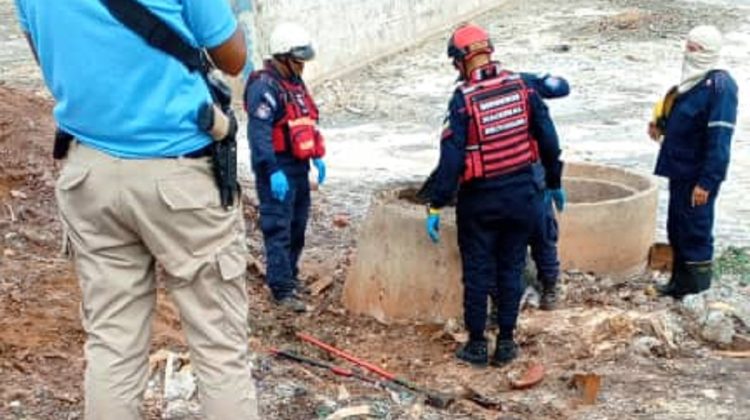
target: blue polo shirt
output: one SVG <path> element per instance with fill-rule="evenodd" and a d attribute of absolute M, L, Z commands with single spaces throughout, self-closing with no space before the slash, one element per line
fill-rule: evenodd
<path fill-rule="evenodd" d="M 54 116 L 59 126 L 90 147 L 120 158 L 154 158 L 181 155 L 202 148 L 212 140 L 197 127 L 197 111 L 202 103 L 210 101 L 208 89 L 199 74 L 189 72 L 182 63 L 145 43 L 140 37 L 114 19 L 100 0 L 15 0 L 21 28 L 30 35 L 38 55 L 44 79 L 56 102 Z M 193 45 L 208 48 L 217 46 L 229 39 L 237 26 L 227 0 L 139 0 Z"/>

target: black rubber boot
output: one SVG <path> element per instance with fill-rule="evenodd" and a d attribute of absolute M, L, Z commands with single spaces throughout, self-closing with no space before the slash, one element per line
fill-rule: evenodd
<path fill-rule="evenodd" d="M 470 340 L 455 353 L 457 358 L 476 366 L 486 366 L 488 363 L 488 359 L 487 340 Z"/>
<path fill-rule="evenodd" d="M 657 285 L 655 288 L 657 292 L 660 296 L 671 296 L 673 297 L 677 289 L 677 278 L 681 276 L 684 277 L 684 269 L 682 264 L 676 260 L 673 260 L 671 273 L 670 278 L 667 284 L 663 285 Z"/>
<path fill-rule="evenodd" d="M 540 300 L 540 309 L 546 311 L 551 311 L 557 308 L 558 298 L 559 294 L 559 290 L 557 286 L 556 281 L 542 281 L 543 287 L 542 294 Z"/>
<path fill-rule="evenodd" d="M 656 285 L 655 288 L 656 292 L 661 296 L 672 296 L 672 295 L 675 291 L 676 287 L 675 283 L 671 278 L 670 281 L 667 283 L 663 285 Z"/>
<path fill-rule="evenodd" d="M 685 269 L 688 280 L 682 290 L 682 296 L 690 294 L 696 294 L 704 291 L 710 289 L 713 273 L 712 264 L 710 261 L 705 263 L 691 263 L 685 264 Z"/>
<path fill-rule="evenodd" d="M 509 363 L 518 357 L 519 351 L 517 344 L 512 340 L 498 340 L 496 347 L 495 352 L 492 359 L 490 363 L 494 366 L 499 367 L 503 366 Z"/>

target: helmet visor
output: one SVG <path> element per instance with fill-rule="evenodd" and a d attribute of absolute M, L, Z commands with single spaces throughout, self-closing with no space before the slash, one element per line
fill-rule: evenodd
<path fill-rule="evenodd" d="M 315 58 L 315 52 L 314 48 L 310 45 L 301 46 L 293 47 L 289 52 L 290 57 L 296 60 L 303 61 L 309 61 Z"/>

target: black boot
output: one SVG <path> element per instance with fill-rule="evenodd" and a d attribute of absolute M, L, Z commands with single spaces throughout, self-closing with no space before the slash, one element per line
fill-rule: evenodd
<path fill-rule="evenodd" d="M 663 285 L 657 285 L 655 288 L 657 293 L 661 296 L 672 296 L 675 292 L 676 288 L 676 284 L 672 277 L 671 277 L 669 282 Z"/>
<path fill-rule="evenodd" d="M 681 263 L 675 271 L 674 284 L 668 295 L 678 300 L 689 294 L 697 294 L 710 288 L 713 273 L 711 261 L 704 263 Z"/>
<path fill-rule="evenodd" d="M 480 366 L 486 366 L 488 362 L 487 340 L 470 340 L 455 353 L 456 357 L 473 365 Z"/>
<path fill-rule="evenodd" d="M 540 300 L 540 309 L 546 311 L 551 311 L 557 308 L 557 304 L 558 300 L 559 290 L 557 286 L 556 281 L 550 281 L 546 280 L 542 281 L 543 287 L 542 294 Z"/>
<path fill-rule="evenodd" d="M 303 301 L 293 294 L 277 300 L 276 301 L 277 305 L 283 308 L 291 311 L 297 313 L 303 313 L 307 311 L 307 307 Z"/>
<path fill-rule="evenodd" d="M 713 274 L 712 266 L 712 262 L 705 262 L 703 263 L 691 263 L 685 264 L 685 268 L 688 280 L 681 291 L 682 295 L 695 294 L 702 292 L 710 288 Z"/>
<path fill-rule="evenodd" d="M 498 340 L 494 354 L 491 362 L 490 363 L 494 366 L 499 367 L 503 366 L 507 364 L 518 357 L 519 352 L 518 347 L 514 340 Z"/>
<path fill-rule="evenodd" d="M 660 296 L 673 296 L 677 288 L 677 283 L 676 279 L 680 276 L 684 277 L 684 271 L 683 264 L 678 261 L 674 259 L 672 264 L 672 268 L 670 277 L 668 283 L 664 285 L 657 285 L 655 288 L 657 292 Z"/>

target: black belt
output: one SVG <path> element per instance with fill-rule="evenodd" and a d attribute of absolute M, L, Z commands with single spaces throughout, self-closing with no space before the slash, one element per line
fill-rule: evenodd
<path fill-rule="evenodd" d="M 185 154 L 177 156 L 171 156 L 167 158 L 179 158 L 196 159 L 205 157 L 209 157 L 213 155 L 213 150 L 212 145 L 210 142 L 207 146 Z"/>

